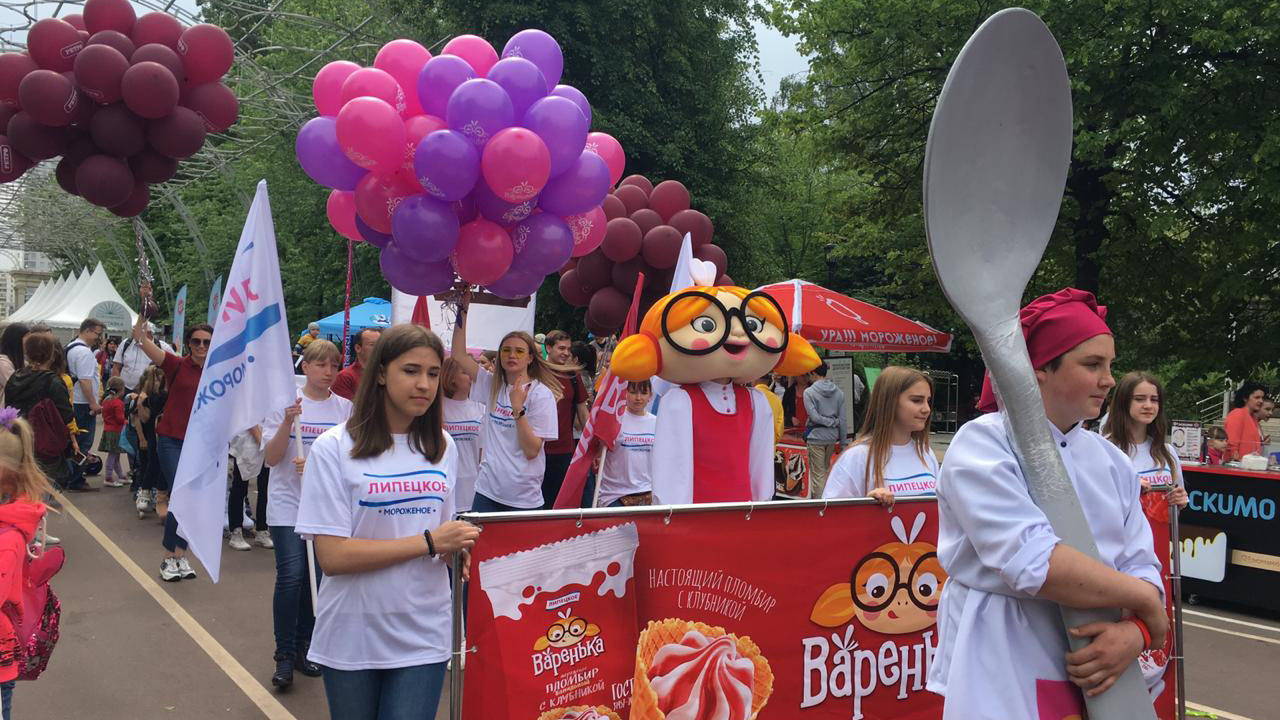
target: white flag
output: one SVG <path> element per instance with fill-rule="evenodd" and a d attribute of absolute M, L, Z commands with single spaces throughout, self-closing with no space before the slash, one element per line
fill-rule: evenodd
<path fill-rule="evenodd" d="M 234 257 L 218 313 L 216 327 L 193 406 L 168 508 L 178 521 L 180 532 L 216 584 L 219 578 L 223 525 L 226 519 L 226 498 L 228 445 L 232 438 L 292 403 L 296 393 L 274 230 L 265 180 L 260 182 Z"/>

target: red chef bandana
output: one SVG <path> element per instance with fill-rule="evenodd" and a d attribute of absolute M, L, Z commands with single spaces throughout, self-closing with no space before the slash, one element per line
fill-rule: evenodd
<path fill-rule="evenodd" d="M 1086 340 L 1099 335 L 1113 334 L 1105 322 L 1106 307 L 1098 305 L 1095 296 L 1091 293 L 1073 288 L 1066 288 L 1057 292 L 1037 298 L 1020 310 L 1020 319 L 1032 366 L 1039 369 Z M 977 410 L 983 412 L 995 412 L 998 408 L 989 375 L 985 378 Z"/>

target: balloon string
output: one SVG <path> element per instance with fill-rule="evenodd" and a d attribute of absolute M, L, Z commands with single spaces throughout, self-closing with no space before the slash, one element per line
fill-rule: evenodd
<path fill-rule="evenodd" d="M 354 241 L 348 238 L 347 270 L 344 305 L 343 342 L 345 343 L 348 336 L 350 325 L 350 313 L 353 272 L 353 255 Z M 347 366 L 346 349 L 344 346 L 343 359 L 343 367 Z"/>

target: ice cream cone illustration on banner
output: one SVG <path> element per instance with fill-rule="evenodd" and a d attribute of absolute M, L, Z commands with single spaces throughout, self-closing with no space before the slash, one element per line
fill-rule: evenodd
<path fill-rule="evenodd" d="M 680 619 L 650 621 L 639 637 L 632 701 L 631 720 L 665 720 L 669 718 L 755 720 L 773 692 L 773 675 L 769 662 L 750 638 L 729 633 L 723 628 Z"/>
<path fill-rule="evenodd" d="M 554 709 L 543 713 L 537 720 L 622 720 L 619 716 L 604 706 L 575 706 L 564 708 Z"/>

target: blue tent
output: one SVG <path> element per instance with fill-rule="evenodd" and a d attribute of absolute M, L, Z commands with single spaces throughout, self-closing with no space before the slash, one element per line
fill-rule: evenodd
<path fill-rule="evenodd" d="M 391 326 L 391 303 L 387 300 L 374 297 L 365 298 L 363 303 L 351 307 L 349 325 L 348 336 L 361 329 L 371 327 L 385 328 Z M 343 337 L 343 312 L 339 311 L 331 315 L 317 321 L 320 328 L 320 336 L 337 340 Z"/>

